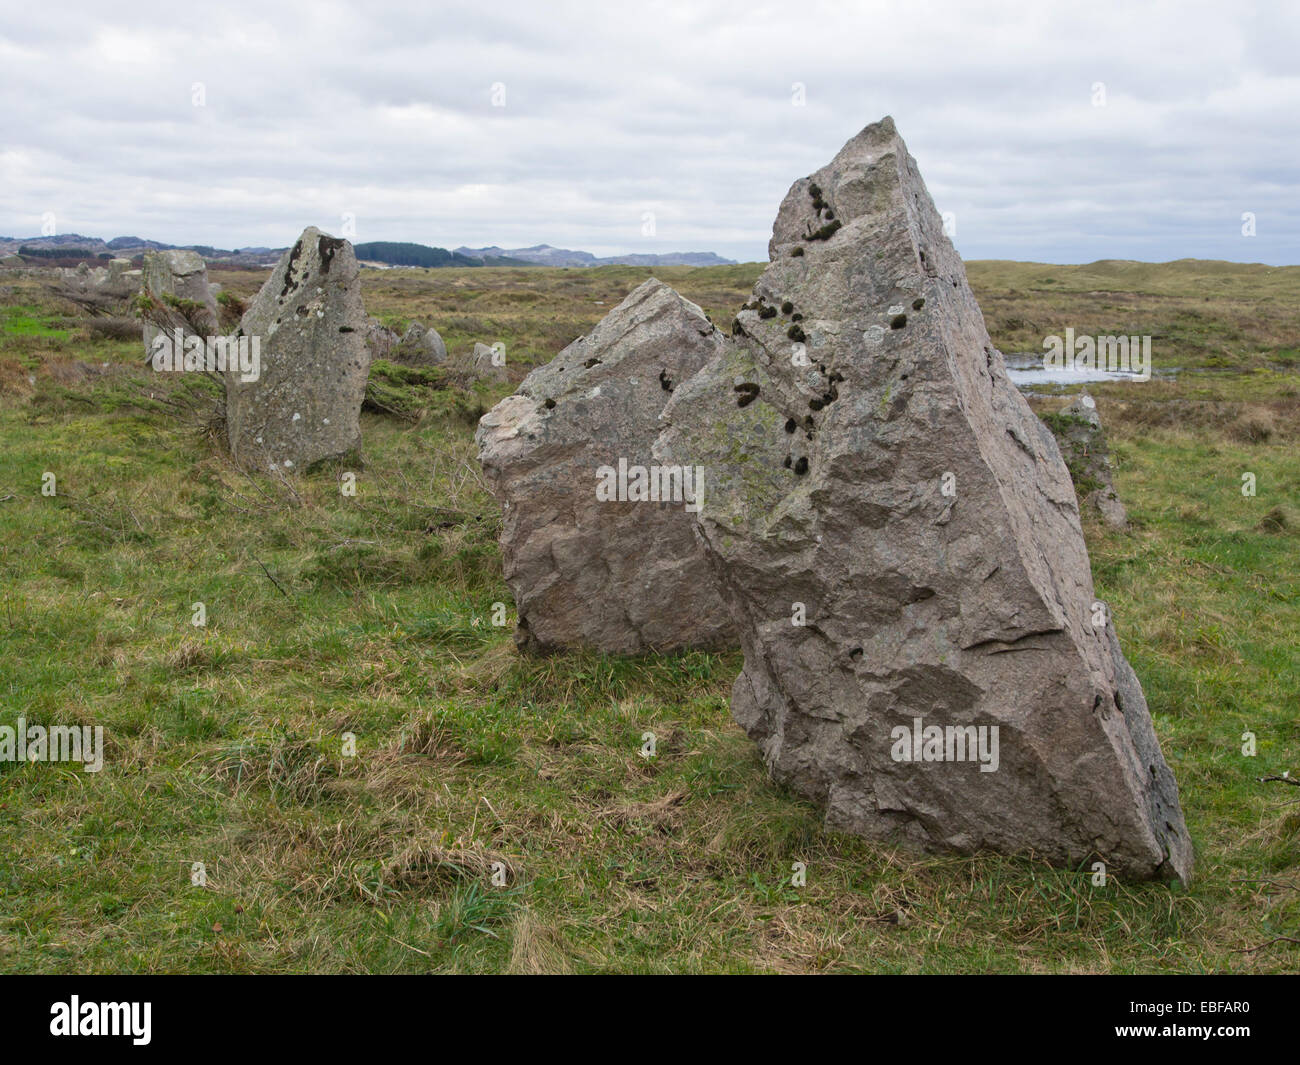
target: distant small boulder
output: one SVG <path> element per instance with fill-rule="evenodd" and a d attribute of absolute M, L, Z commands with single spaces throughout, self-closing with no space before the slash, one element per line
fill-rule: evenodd
<path fill-rule="evenodd" d="M 507 383 L 509 378 L 505 362 L 504 348 L 476 342 L 472 351 L 467 357 L 463 355 L 451 360 L 456 376 L 464 387 L 471 387 L 479 381 L 496 384 Z"/>
<path fill-rule="evenodd" d="M 1095 400 L 1086 392 L 1082 392 L 1066 406 L 1043 419 L 1055 436 L 1074 484 L 1081 507 L 1092 507 L 1111 528 L 1122 529 L 1128 528 L 1127 512 L 1113 485 L 1112 470 L 1107 442 Z"/>
<path fill-rule="evenodd" d="M 156 339 L 179 328 L 184 336 L 210 337 L 220 332 L 217 303 L 208 283 L 205 261 L 198 253 L 184 250 L 148 251 L 143 259 L 141 312 L 143 319 L 143 339 L 146 355 L 153 355 Z M 122 266 L 120 273 L 124 278 L 129 272 Z"/>
<path fill-rule="evenodd" d="M 74 268 L 59 268 L 53 286 L 56 295 L 68 300 L 94 316 L 120 313 L 129 299 L 138 291 L 140 271 L 131 271 L 129 259 L 111 259 L 106 266 L 89 267 L 85 262 Z"/>
<path fill-rule="evenodd" d="M 372 360 L 382 359 L 387 360 L 391 358 L 400 338 L 394 331 L 385 326 L 377 318 L 369 317 L 367 324 L 365 338 L 365 343 Z"/>
<path fill-rule="evenodd" d="M 437 331 L 418 322 L 412 322 L 392 352 L 392 360 L 410 366 L 437 366 L 446 362 L 448 353 L 445 344 Z"/>

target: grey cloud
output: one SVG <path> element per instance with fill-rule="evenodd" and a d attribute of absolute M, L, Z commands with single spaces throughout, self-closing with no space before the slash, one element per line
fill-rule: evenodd
<path fill-rule="evenodd" d="M 1300 94 L 1293 58 L 1300 38 L 1300 15 L 1280 5 L 1246 15 L 1219 3 L 1136 8 L 1116 0 L 1067 9 L 1011 4 L 673 3 L 633 8 L 609 4 L 294 4 L 285 8 L 239 0 L 219 12 L 144 1 L 125 10 L 77 1 L 0 17 L 0 104 L 7 116 L 0 152 L 0 234 L 36 233 L 42 211 L 54 210 L 62 230 L 236 246 L 285 243 L 308 222 L 337 230 L 342 212 L 356 214 L 360 239 L 410 239 L 445 245 L 562 243 L 595 251 L 711 250 L 738 258 L 763 259 L 774 207 L 794 179 L 822 165 L 859 127 L 893 113 L 939 204 L 958 216 L 957 244 L 965 256 L 1065 260 L 1199 257 L 1290 263 L 1300 242 L 1295 153 Z M 1257 213 L 1259 236 L 1240 236 L 1241 212 Z M 639 235 L 644 210 L 656 212 L 656 237 Z M 491 107 L 492 83 L 505 83 L 507 107 Z M 205 83 L 206 106 L 190 105 L 194 81 Z M 1091 104 L 1095 82 L 1105 83 L 1106 107 Z M 806 107 L 791 105 L 795 82 L 805 85 Z"/>

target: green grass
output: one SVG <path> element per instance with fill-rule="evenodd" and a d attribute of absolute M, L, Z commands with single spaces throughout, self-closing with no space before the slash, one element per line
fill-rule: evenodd
<path fill-rule="evenodd" d="M 1077 335 L 1151 335 L 1153 368 L 1187 367 L 1239 369 L 1270 366 L 1299 369 L 1295 317 L 1300 268 L 1190 260 L 1159 264 L 1107 260 L 1087 265 L 1067 266 L 992 261 L 969 263 L 969 279 L 979 299 L 991 334 L 1002 350 L 1043 352 L 1043 339 L 1072 325 Z"/>
<path fill-rule="evenodd" d="M 233 469 L 214 440 L 204 387 L 154 378 L 141 368 L 139 346 L 52 328 L 67 311 L 20 287 L 0 343 L 0 719 L 104 726 L 105 770 L 0 763 L 0 969 L 11 972 L 838 971 L 1291 971 L 1300 963 L 1300 919 L 1300 794 L 1257 777 L 1300 771 L 1300 481 L 1296 375 L 1258 363 L 1233 314 L 1207 318 L 1205 343 L 1252 371 L 1094 389 L 1110 435 L 1117 487 L 1135 524 L 1127 533 L 1087 526 L 1096 580 L 1146 691 L 1197 849 L 1197 878 L 1189 890 L 1118 881 L 1094 889 L 1086 874 L 998 856 L 926 858 L 825 831 L 815 808 L 773 786 L 726 706 L 740 655 L 520 657 L 492 608 L 510 604 L 497 546 L 500 517 L 473 461 L 473 410 L 438 382 L 388 369 L 377 379 L 402 400 L 402 416 L 364 413 L 365 466 L 330 465 L 290 481 L 248 477 Z M 502 338 L 515 378 L 589 328 L 648 271 L 612 269 L 389 271 L 365 275 L 367 308 L 392 322 L 419 318 L 439 328 L 453 351 Z M 1216 271 L 1231 300 L 1259 269 L 1114 271 L 1115 292 L 1074 268 L 974 263 L 970 273 L 1000 346 L 1014 349 L 989 306 L 1030 321 L 1062 322 L 1061 292 L 1109 332 L 1168 329 Z M 655 270 L 721 322 L 729 321 L 759 269 Z M 1297 349 L 1295 296 L 1278 290 L 1277 345 Z M 232 273 L 228 289 L 249 297 L 261 276 Z M 1257 734 L 1258 756 L 1241 756 L 1242 732 Z M 57 474 L 58 495 L 40 495 L 43 472 Z M 639 755 L 645 731 L 658 738 L 653 761 Z M 792 863 L 807 864 L 807 886 L 791 886 Z M 357 496 L 339 492 L 344 471 L 357 473 Z M 1241 496 L 1244 471 L 1256 473 L 1257 496 Z M 207 625 L 190 624 L 201 601 Z"/>
<path fill-rule="evenodd" d="M 60 325 L 60 316 L 33 306 L 0 306 L 0 335 L 15 336 L 30 336 L 66 340 L 69 334 L 68 330 Z"/>

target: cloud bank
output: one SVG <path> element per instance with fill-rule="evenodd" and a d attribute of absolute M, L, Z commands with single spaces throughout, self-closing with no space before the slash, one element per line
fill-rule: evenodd
<path fill-rule="evenodd" d="M 86 1 L 13 9 L 0 16 L 0 234 L 35 236 L 48 211 L 60 231 L 234 247 L 287 245 L 309 223 L 339 233 L 350 218 L 357 240 L 410 240 L 447 247 L 549 243 L 597 253 L 708 251 L 743 260 L 762 260 L 776 207 L 792 181 L 820 166 L 861 126 L 892 113 L 941 211 L 952 212 L 963 256 L 1064 262 L 1192 257 L 1299 263 L 1300 8 L 1290 5 L 1088 3 L 1077 5 L 893 3 L 434 3 L 234 3 L 194 7 L 143 1 L 124 9 Z M 1255 236 L 1242 235 L 1245 213 L 1253 215 Z"/>

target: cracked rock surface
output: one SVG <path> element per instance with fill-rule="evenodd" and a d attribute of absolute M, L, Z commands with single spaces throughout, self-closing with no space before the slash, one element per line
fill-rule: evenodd
<path fill-rule="evenodd" d="M 521 648 L 542 652 L 581 646 L 618 653 L 735 646 L 735 631 L 695 537 L 685 501 L 598 499 L 599 469 L 650 467 L 659 416 L 675 385 L 702 367 L 720 349 L 723 339 L 699 308 L 653 278 L 637 288 L 592 330 L 525 378 L 516 392 L 482 417 L 476 438 L 486 480 L 503 507 L 502 549 L 505 575 L 518 607 L 517 642 Z"/>
<path fill-rule="evenodd" d="M 1027 853 L 1070 867 L 1097 860 L 1131 878 L 1189 879 L 1193 857 L 1173 775 L 1162 756 L 1141 690 L 1094 590 L 1073 486 L 1055 441 L 1011 383 L 918 169 L 889 118 L 855 136 L 826 167 L 792 185 L 775 220 L 768 265 L 728 339 L 703 370 L 675 388 L 655 451 L 659 461 L 704 466 L 710 488 L 696 528 L 738 627 L 746 662 L 733 690 L 732 714 L 758 743 L 775 778 L 824 805 L 828 825 L 864 836 L 945 851 Z M 955 739 L 937 746 L 898 741 L 919 722 Z M 965 745 L 997 727 L 997 768 Z"/>

